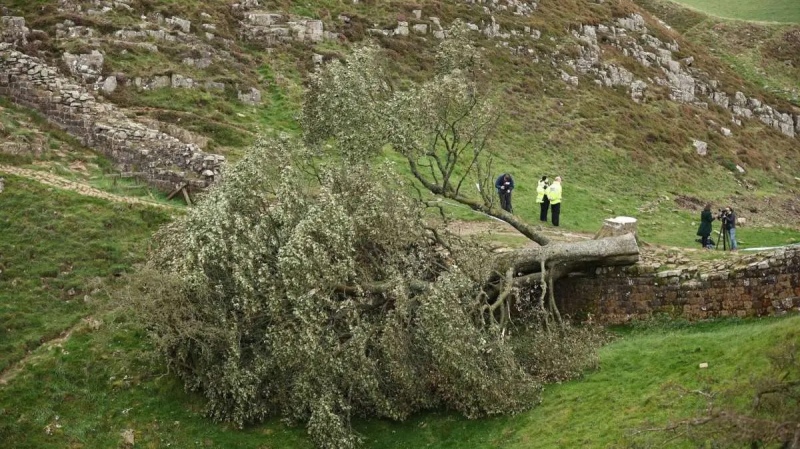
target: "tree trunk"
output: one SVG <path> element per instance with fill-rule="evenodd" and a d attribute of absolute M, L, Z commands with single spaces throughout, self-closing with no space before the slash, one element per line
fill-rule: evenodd
<path fill-rule="evenodd" d="M 541 271 L 543 261 L 547 270 L 552 270 L 562 276 L 574 271 L 593 266 L 629 265 L 636 263 L 639 259 L 639 249 L 634 234 L 628 234 L 624 235 L 585 241 L 564 243 L 553 243 L 543 247 L 523 249 L 501 255 L 497 260 L 495 269 L 496 273 L 505 273 L 508 269 L 513 269 L 514 277 L 520 277 Z"/>
<path fill-rule="evenodd" d="M 629 233 L 619 236 L 569 243 L 556 243 L 541 247 L 519 250 L 501 255 L 496 260 L 494 270 L 484 284 L 482 291 L 487 303 L 484 307 L 493 323 L 504 326 L 507 318 L 503 313 L 498 321 L 495 317 L 495 311 L 499 310 L 504 313 L 511 310 L 510 301 L 514 300 L 513 290 L 530 288 L 539 284 L 542 288 L 537 308 L 541 311 L 542 326 L 548 327 L 553 323 L 561 323 L 561 318 L 553 293 L 553 285 L 554 281 L 572 272 L 590 267 L 634 264 L 639 258 L 639 248 L 634 234 Z M 549 298 L 545 306 L 545 294 Z"/>
<path fill-rule="evenodd" d="M 630 233 L 637 237 L 637 221 L 634 217 L 619 216 L 614 218 L 605 219 L 602 227 L 596 234 L 594 238 L 599 239 L 607 237 L 618 236 Z"/>

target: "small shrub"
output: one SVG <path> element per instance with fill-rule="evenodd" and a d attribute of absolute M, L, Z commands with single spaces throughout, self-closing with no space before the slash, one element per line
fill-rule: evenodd
<path fill-rule="evenodd" d="M 579 377 L 588 370 L 597 368 L 598 360 L 598 349 L 609 341 L 610 335 L 601 327 L 593 325 L 572 325 L 566 322 L 562 327 L 552 330 L 548 330 L 541 328 L 529 328 L 514 339 L 514 349 L 520 362 L 524 369 L 540 381 L 544 383 L 561 382 Z"/>

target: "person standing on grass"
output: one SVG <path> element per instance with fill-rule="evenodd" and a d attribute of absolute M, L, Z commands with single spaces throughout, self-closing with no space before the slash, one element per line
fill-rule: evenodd
<path fill-rule="evenodd" d="M 550 201 L 547 192 L 549 185 L 545 174 L 538 183 L 537 188 L 537 196 L 536 201 L 540 206 L 540 221 L 547 222 L 548 211 L 550 206 Z"/>
<path fill-rule="evenodd" d="M 727 219 L 725 225 L 728 231 L 729 236 L 730 240 L 730 250 L 734 251 L 738 250 L 738 245 L 736 239 L 736 216 L 733 208 L 730 206 L 726 208 L 727 215 Z"/>
<path fill-rule="evenodd" d="M 715 218 L 712 214 L 711 209 L 711 204 L 707 203 L 701 213 L 700 225 L 696 234 L 701 237 L 701 242 L 702 248 L 707 249 L 712 249 L 709 241 L 709 237 L 712 231 L 712 223 Z"/>
<path fill-rule="evenodd" d="M 513 213 L 513 208 L 511 202 L 511 198 L 512 192 L 515 186 L 513 179 L 510 174 L 504 173 L 497 178 L 495 185 L 500 201 L 501 208 L 507 212 Z"/>
<path fill-rule="evenodd" d="M 552 221 L 553 226 L 559 226 L 560 213 L 560 209 L 562 198 L 562 185 L 561 187 L 562 178 L 558 175 L 547 190 L 547 195 L 550 201 Z"/>

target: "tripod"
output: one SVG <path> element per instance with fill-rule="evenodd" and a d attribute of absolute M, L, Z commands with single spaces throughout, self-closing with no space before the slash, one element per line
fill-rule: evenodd
<path fill-rule="evenodd" d="M 718 238 L 715 246 L 715 250 L 719 248 L 720 241 L 722 241 L 723 247 L 723 251 L 730 249 L 731 245 L 729 232 L 727 228 L 727 219 L 723 218 L 721 226 L 718 234 Z"/>

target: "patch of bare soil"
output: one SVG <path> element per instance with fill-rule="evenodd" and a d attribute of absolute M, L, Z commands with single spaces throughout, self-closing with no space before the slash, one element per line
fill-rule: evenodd
<path fill-rule="evenodd" d="M 677 195 L 674 200 L 677 205 L 683 209 L 696 210 L 700 211 L 705 207 L 706 201 L 694 197 L 682 195 Z"/>
<path fill-rule="evenodd" d="M 740 205 L 737 210 L 738 216 L 744 216 L 748 217 L 748 223 L 755 225 L 767 227 L 772 226 L 784 226 L 797 229 L 800 223 L 800 198 L 785 198 L 781 199 L 771 198 L 764 198 Z"/>
<path fill-rule="evenodd" d="M 457 235 L 466 236 L 481 234 L 492 234 L 492 233 L 513 235 L 518 233 L 511 225 L 501 221 L 493 220 L 491 221 L 453 221 L 449 223 L 448 230 Z"/>

